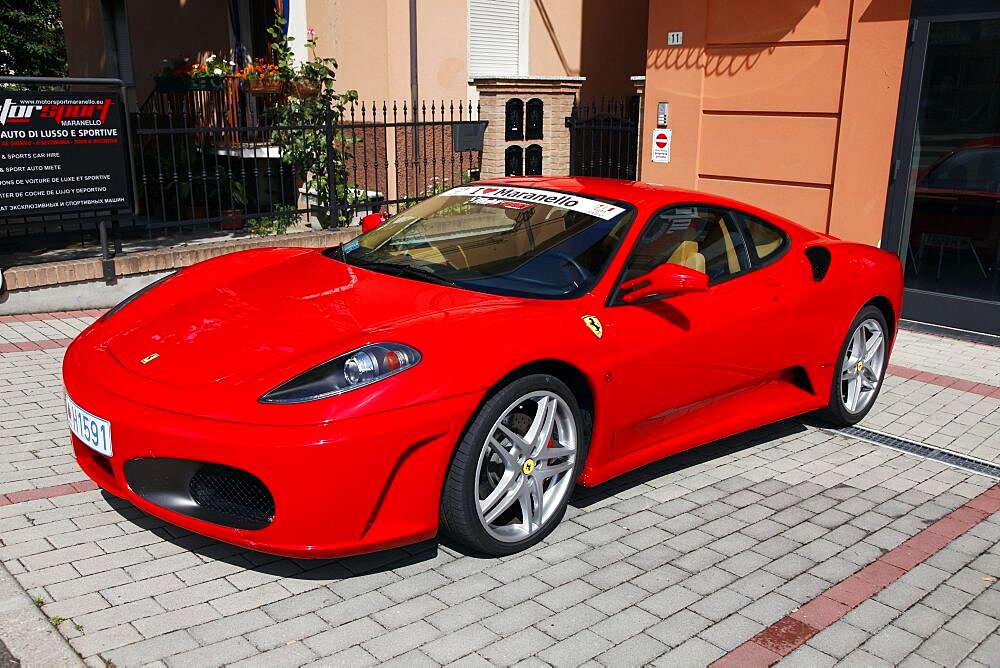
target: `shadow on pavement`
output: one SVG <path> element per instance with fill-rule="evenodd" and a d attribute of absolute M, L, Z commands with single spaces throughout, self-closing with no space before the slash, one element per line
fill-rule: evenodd
<path fill-rule="evenodd" d="M 337 559 L 294 559 L 249 550 L 190 532 L 147 514 L 128 502 L 102 490 L 103 495 L 109 506 L 126 520 L 172 544 L 199 555 L 265 574 L 301 580 L 340 580 L 362 575 L 383 572 L 435 559 L 442 547 L 453 553 L 477 558 L 482 556 L 444 536 L 401 548 Z M 694 448 L 648 465 L 593 488 L 577 488 L 569 502 L 576 508 L 586 508 L 635 485 L 771 441 L 805 431 L 806 427 L 799 421 L 786 420 Z"/>
<path fill-rule="evenodd" d="M 775 440 L 806 431 L 801 418 L 794 420 L 787 420 L 744 432 L 678 453 L 647 465 L 592 488 L 577 488 L 570 500 L 570 505 L 582 509 L 602 501 L 624 490 L 674 472 L 679 471 Z"/>

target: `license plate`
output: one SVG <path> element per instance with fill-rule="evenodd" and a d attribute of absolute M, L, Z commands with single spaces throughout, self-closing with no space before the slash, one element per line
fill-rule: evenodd
<path fill-rule="evenodd" d="M 67 416 L 72 433 L 78 437 L 84 444 L 103 455 L 112 457 L 111 425 L 109 421 L 98 417 L 84 410 L 75 404 L 67 394 L 66 399 Z"/>

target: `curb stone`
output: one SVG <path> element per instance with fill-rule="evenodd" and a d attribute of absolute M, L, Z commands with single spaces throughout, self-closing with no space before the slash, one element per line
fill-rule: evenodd
<path fill-rule="evenodd" d="M 20 668 L 21 665 L 19 660 L 14 657 L 9 651 L 1 639 L 0 641 L 0 668 Z"/>
<path fill-rule="evenodd" d="M 82 667 L 86 665 L 60 633 L 51 624 L 1 562 L 0 565 L 0 668 L 33 668 L 37 666 Z"/>

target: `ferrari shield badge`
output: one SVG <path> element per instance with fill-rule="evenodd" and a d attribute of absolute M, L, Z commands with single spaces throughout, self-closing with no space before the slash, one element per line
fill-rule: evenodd
<path fill-rule="evenodd" d="M 603 334 L 603 328 L 601 322 L 596 316 L 589 315 L 585 315 L 581 317 L 585 324 L 598 339 L 602 338 Z"/>

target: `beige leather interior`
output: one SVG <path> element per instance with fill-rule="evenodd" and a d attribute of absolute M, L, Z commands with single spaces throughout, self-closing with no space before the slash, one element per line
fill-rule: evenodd
<path fill-rule="evenodd" d="M 764 258 L 776 250 L 782 244 L 782 240 L 780 237 L 773 240 L 773 241 L 759 244 L 755 244 L 756 251 L 759 258 Z"/>
<path fill-rule="evenodd" d="M 739 260 L 732 239 L 725 223 L 721 220 L 719 221 L 727 257 L 728 269 L 731 275 L 740 272 Z"/>
<path fill-rule="evenodd" d="M 437 264 L 450 264 L 443 254 L 438 248 L 430 246 L 408 249 L 407 254 L 415 259 Z"/>
<path fill-rule="evenodd" d="M 698 245 L 696 241 L 690 240 L 680 242 L 677 247 L 666 262 L 678 264 L 702 273 L 706 273 L 706 263 L 704 255 L 698 252 Z"/>
<path fill-rule="evenodd" d="M 532 250 L 532 245 L 537 248 L 553 237 L 565 232 L 566 228 L 565 217 L 565 212 L 553 207 L 543 220 L 529 223 L 531 235 L 530 241 L 525 224 L 519 224 L 518 233 L 511 236 L 515 255 L 523 255 Z"/>

